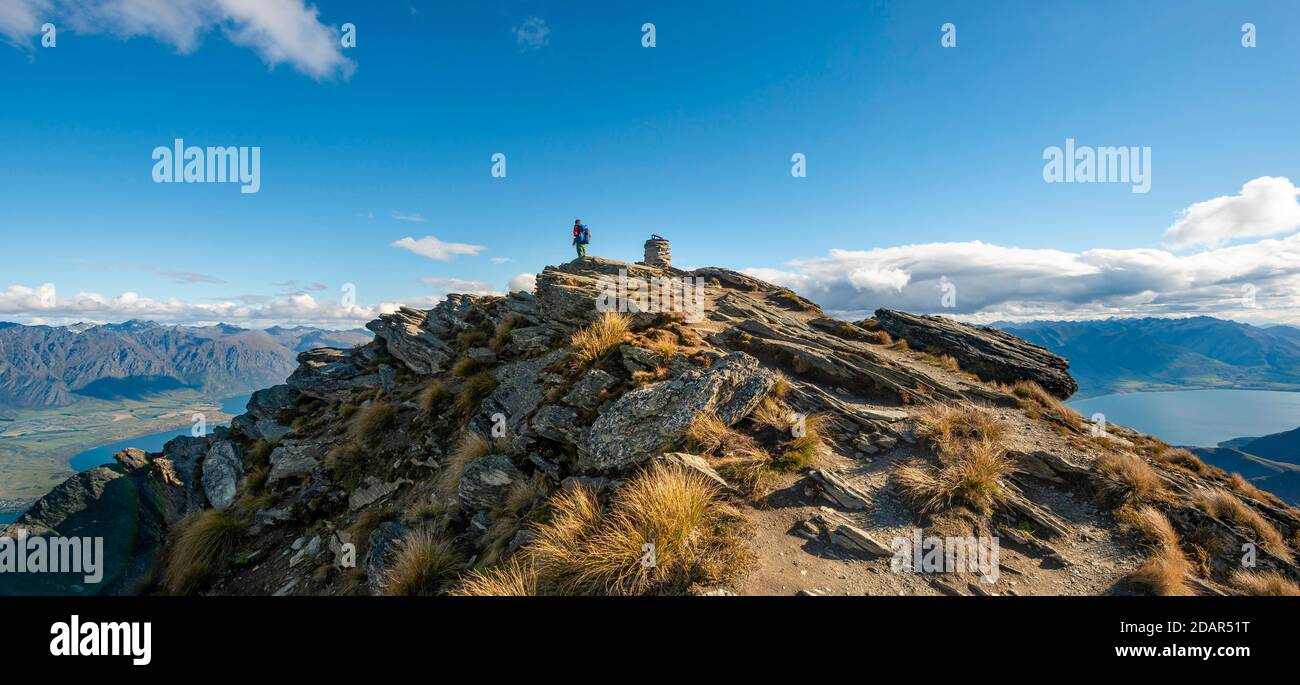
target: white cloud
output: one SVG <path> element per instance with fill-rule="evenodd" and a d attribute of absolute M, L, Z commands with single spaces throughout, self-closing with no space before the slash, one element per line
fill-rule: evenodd
<path fill-rule="evenodd" d="M 48 14 L 50 6 L 49 0 L 1 0 L 0 5 L 0 35 L 15 45 L 31 47 L 29 41 L 39 33 L 39 27 L 45 22 L 41 17 Z"/>
<path fill-rule="evenodd" d="M 1158 249 L 1094 249 L 1081 252 L 1007 247 L 980 242 L 918 244 L 861 251 L 831 250 L 826 257 L 788 261 L 785 269 L 747 268 L 746 273 L 791 288 L 842 317 L 864 316 L 880 307 L 943 313 L 974 321 L 1083 318 L 1209 314 L 1245 320 L 1300 321 L 1300 234 L 1180 256 Z M 943 278 L 956 287 L 956 307 L 944 308 L 941 301 Z M 1252 285 L 1257 308 L 1243 298 Z"/>
<path fill-rule="evenodd" d="M 343 55 L 337 28 L 320 23 L 318 9 L 302 0 L 60 0 L 52 6 L 49 0 L 3 0 L 0 4 L 0 32 L 21 44 L 34 36 L 30 16 L 40 14 L 57 24 L 65 22 L 78 33 L 104 33 L 124 39 L 145 36 L 167 43 L 184 55 L 196 50 L 206 34 L 217 28 L 233 43 L 252 49 L 270 66 L 285 64 L 316 79 L 350 75 L 356 65 Z"/>
<path fill-rule="evenodd" d="M 474 256 L 485 250 L 484 246 L 460 243 L 454 243 L 444 242 L 433 236 L 427 236 L 417 240 L 409 236 L 393 242 L 390 246 L 407 250 L 413 253 L 437 260 L 450 262 L 455 255 L 465 255 Z"/>
<path fill-rule="evenodd" d="M 533 16 L 526 19 L 519 25 L 512 28 L 512 32 L 515 36 L 517 44 L 522 51 L 533 51 L 541 49 L 549 44 L 549 35 L 551 31 L 543 19 Z"/>
<path fill-rule="evenodd" d="M 201 323 L 224 322 L 253 325 L 266 324 L 306 324 L 349 327 L 364 323 L 375 318 L 379 312 L 390 311 L 397 305 L 345 305 L 340 302 L 319 301 L 305 293 L 255 302 L 247 298 L 232 298 L 225 301 L 209 303 L 188 303 L 176 298 L 161 300 L 141 296 L 134 292 L 126 292 L 114 297 L 92 292 L 78 292 L 67 298 L 57 296 L 54 286 L 47 284 L 39 288 L 11 285 L 0 293 L 0 315 L 30 322 L 70 323 L 80 321 L 118 321 L 135 318 L 155 320 L 166 323 Z"/>
<path fill-rule="evenodd" d="M 517 275 L 511 279 L 508 284 L 509 292 L 524 291 L 531 293 L 535 290 L 536 284 L 536 275 L 524 272 Z"/>
<path fill-rule="evenodd" d="M 434 288 L 439 292 L 445 294 L 453 293 L 477 295 L 501 295 L 500 291 L 485 282 L 452 278 L 424 277 L 421 282 Z"/>
<path fill-rule="evenodd" d="M 506 257 L 493 257 L 489 260 L 494 264 L 502 264 L 509 263 L 515 261 L 514 259 Z"/>
<path fill-rule="evenodd" d="M 393 213 L 392 218 L 399 221 L 418 223 L 423 223 L 426 221 L 422 214 L 418 213 L 407 214 Z"/>
<path fill-rule="evenodd" d="M 1297 201 L 1298 190 L 1287 177 L 1265 177 L 1254 178 L 1245 184 L 1238 195 L 1218 197 L 1193 204 L 1182 212 L 1176 222 L 1167 229 L 1164 235 L 1165 241 L 1176 248 L 1200 245 L 1216 246 L 1236 238 L 1272 236 L 1291 232 L 1300 227 L 1300 205 Z"/>

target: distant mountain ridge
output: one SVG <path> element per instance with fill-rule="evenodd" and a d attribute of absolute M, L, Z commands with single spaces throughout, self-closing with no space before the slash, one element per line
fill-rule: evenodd
<path fill-rule="evenodd" d="M 106 398 L 136 398 L 171 389 L 190 388 L 209 394 L 239 394 L 282 381 L 296 366 L 297 353 L 318 347 L 350 347 L 371 341 L 371 334 L 364 330 L 329 331 L 310 327 L 275 327 L 259 331 L 223 324 L 200 327 L 162 325 L 151 321 L 132 320 L 116 324 L 75 324 L 67 326 L 25 325 L 0 321 L 0 408 L 35 408 L 64 406 L 74 403 L 79 395 Z"/>
<path fill-rule="evenodd" d="M 1261 327 L 1204 316 L 1181 319 L 1115 319 L 1069 322 L 1049 321 L 999 325 L 1000 329 L 1046 348 L 1070 360 L 1070 370 L 1080 384 L 1080 397 L 1118 392 L 1188 388 L 1238 388 L 1300 390 L 1300 330 L 1285 325 Z"/>
<path fill-rule="evenodd" d="M 1290 504 L 1300 504 L 1300 428 L 1261 437 L 1246 437 L 1225 441 L 1213 448 L 1191 448 L 1193 452 L 1209 463 L 1229 471 L 1239 473 L 1259 486 L 1273 492 Z"/>

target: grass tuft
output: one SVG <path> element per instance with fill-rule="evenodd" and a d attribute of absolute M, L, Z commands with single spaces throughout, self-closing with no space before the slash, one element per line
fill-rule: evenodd
<path fill-rule="evenodd" d="M 483 597 L 487 596 L 504 597 L 534 596 L 538 594 L 537 583 L 537 573 L 531 562 L 514 557 L 488 570 L 472 570 L 459 585 L 448 594 L 458 596 L 470 596 Z"/>
<path fill-rule="evenodd" d="M 214 575 L 231 556 L 246 526 L 244 522 L 232 515 L 212 509 L 206 509 L 188 516 L 178 524 L 168 551 L 163 572 L 162 585 L 170 593 L 176 595 L 188 595 Z"/>
<path fill-rule="evenodd" d="M 1196 493 L 1192 499 L 1193 503 L 1204 512 L 1218 519 L 1229 521 L 1250 531 L 1258 542 L 1267 550 L 1281 559 L 1291 562 L 1293 557 L 1283 537 L 1269 521 L 1230 492 L 1218 488 Z"/>
<path fill-rule="evenodd" d="M 930 402 L 916 412 L 916 435 L 926 441 L 941 454 L 959 451 L 965 443 L 986 442 L 996 445 L 1001 443 L 1007 429 L 992 411 L 971 404 Z"/>
<path fill-rule="evenodd" d="M 383 400 L 373 400 L 367 405 L 361 408 L 353 415 L 349 430 L 352 438 L 359 442 L 369 442 L 378 438 L 386 427 L 392 424 L 396 417 L 396 410 L 392 405 Z"/>
<path fill-rule="evenodd" d="M 541 588 L 560 594 L 607 594 L 611 595 L 681 593 L 695 583 L 712 584 L 735 579 L 753 559 L 741 536 L 743 518 L 722 500 L 714 484 L 691 470 L 658 464 L 637 474 L 615 492 L 608 514 L 603 513 L 594 492 L 582 486 L 562 491 L 551 497 L 552 520 L 537 526 L 535 538 L 524 550 L 536 567 Z"/>
<path fill-rule="evenodd" d="M 470 462 L 490 453 L 492 448 L 491 444 L 486 438 L 472 431 L 464 431 L 451 453 L 447 457 L 440 473 L 436 489 L 446 502 L 455 502 L 458 495 L 459 486 L 465 470 Z"/>
<path fill-rule="evenodd" d="M 482 401 L 495 390 L 498 383 L 491 373 L 483 371 L 465 379 L 453 403 L 455 410 L 462 416 L 468 417 L 480 409 Z"/>
<path fill-rule="evenodd" d="M 572 358 L 576 366 L 587 366 L 602 359 L 626 338 L 630 331 L 629 319 L 621 313 L 605 312 L 598 318 L 572 335 L 569 343 L 573 348 Z"/>
<path fill-rule="evenodd" d="M 1300 596 L 1300 586 L 1294 581 L 1276 572 L 1271 571 L 1259 572 L 1252 572 L 1241 569 L 1234 573 L 1231 580 L 1233 586 L 1243 595 L 1258 596 Z"/>
<path fill-rule="evenodd" d="M 438 536 L 426 527 L 409 531 L 398 544 L 398 548 L 386 568 L 383 584 L 385 593 L 391 596 L 429 596 L 439 594 L 464 564 L 465 560 L 452 543 Z"/>
<path fill-rule="evenodd" d="M 1097 458 L 1096 467 L 1104 478 L 1106 490 L 1126 502 L 1152 501 L 1160 499 L 1165 495 L 1165 486 L 1163 481 L 1155 470 L 1139 457 L 1124 453 L 1104 452 Z"/>
<path fill-rule="evenodd" d="M 895 484 L 899 492 L 917 504 L 920 510 L 927 513 L 947 510 L 956 505 L 966 505 L 989 516 L 1010 496 L 1004 479 L 1016 469 L 1003 449 L 994 443 L 980 441 L 964 446 L 958 451 L 944 454 L 939 467 L 935 468 L 918 460 L 909 460 L 894 471 Z"/>

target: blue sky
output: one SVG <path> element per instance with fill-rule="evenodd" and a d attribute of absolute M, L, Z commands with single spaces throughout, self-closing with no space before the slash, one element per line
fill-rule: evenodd
<path fill-rule="evenodd" d="M 847 317 L 884 305 L 940 312 L 939 278 L 957 285 L 956 315 L 978 320 L 1204 313 L 1255 321 L 1300 321 L 1300 219 L 1290 178 L 1296 178 L 1300 6 L 1289 2 L 623 2 L 384 3 L 208 0 L 0 0 L 0 141 L 0 318 L 19 321 L 116 320 L 138 316 L 163 320 L 352 325 L 397 302 L 427 306 L 446 290 L 505 290 L 513 278 L 572 258 L 568 229 L 578 216 L 594 231 L 592 254 L 633 261 L 651 231 L 670 237 L 678 266 L 726 265 L 791 286 Z M 150 151 L 179 137 L 191 144 L 261 147 L 261 191 L 242 195 L 233 184 L 154 184 Z M 1150 147 L 1151 192 L 1134 194 L 1128 184 L 1045 183 L 1043 151 L 1071 137 L 1080 145 Z M 391 244 L 428 237 L 483 249 L 434 260 Z M 343 283 L 356 284 L 358 308 L 335 307 Z M 42 48 L 39 27 L 48 20 L 58 27 L 56 48 Z M 338 26 L 356 24 L 357 47 L 338 46 Z M 491 177 L 491 155 L 507 155 L 507 177 Z M 793 153 L 807 155 L 807 177 L 791 177 Z M 955 24 L 957 47 L 943 48 L 941 25 Z M 1245 22 L 1256 25 L 1257 47 L 1241 46 Z M 655 24 L 656 47 L 642 47 L 643 23 Z"/>

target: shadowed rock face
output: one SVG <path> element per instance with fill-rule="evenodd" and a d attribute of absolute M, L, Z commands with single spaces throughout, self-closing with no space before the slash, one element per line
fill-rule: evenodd
<path fill-rule="evenodd" d="M 936 349 L 954 357 L 963 369 L 974 373 L 985 381 L 1008 383 L 1019 381 L 1033 381 L 1060 399 L 1066 399 L 1078 391 L 1078 385 L 1068 372 L 1069 361 L 1043 348 L 991 327 L 972 327 L 943 317 L 915 315 L 888 309 L 878 309 L 875 315 L 880 327 L 894 337 L 906 339 L 912 348 L 920 350 Z"/>

